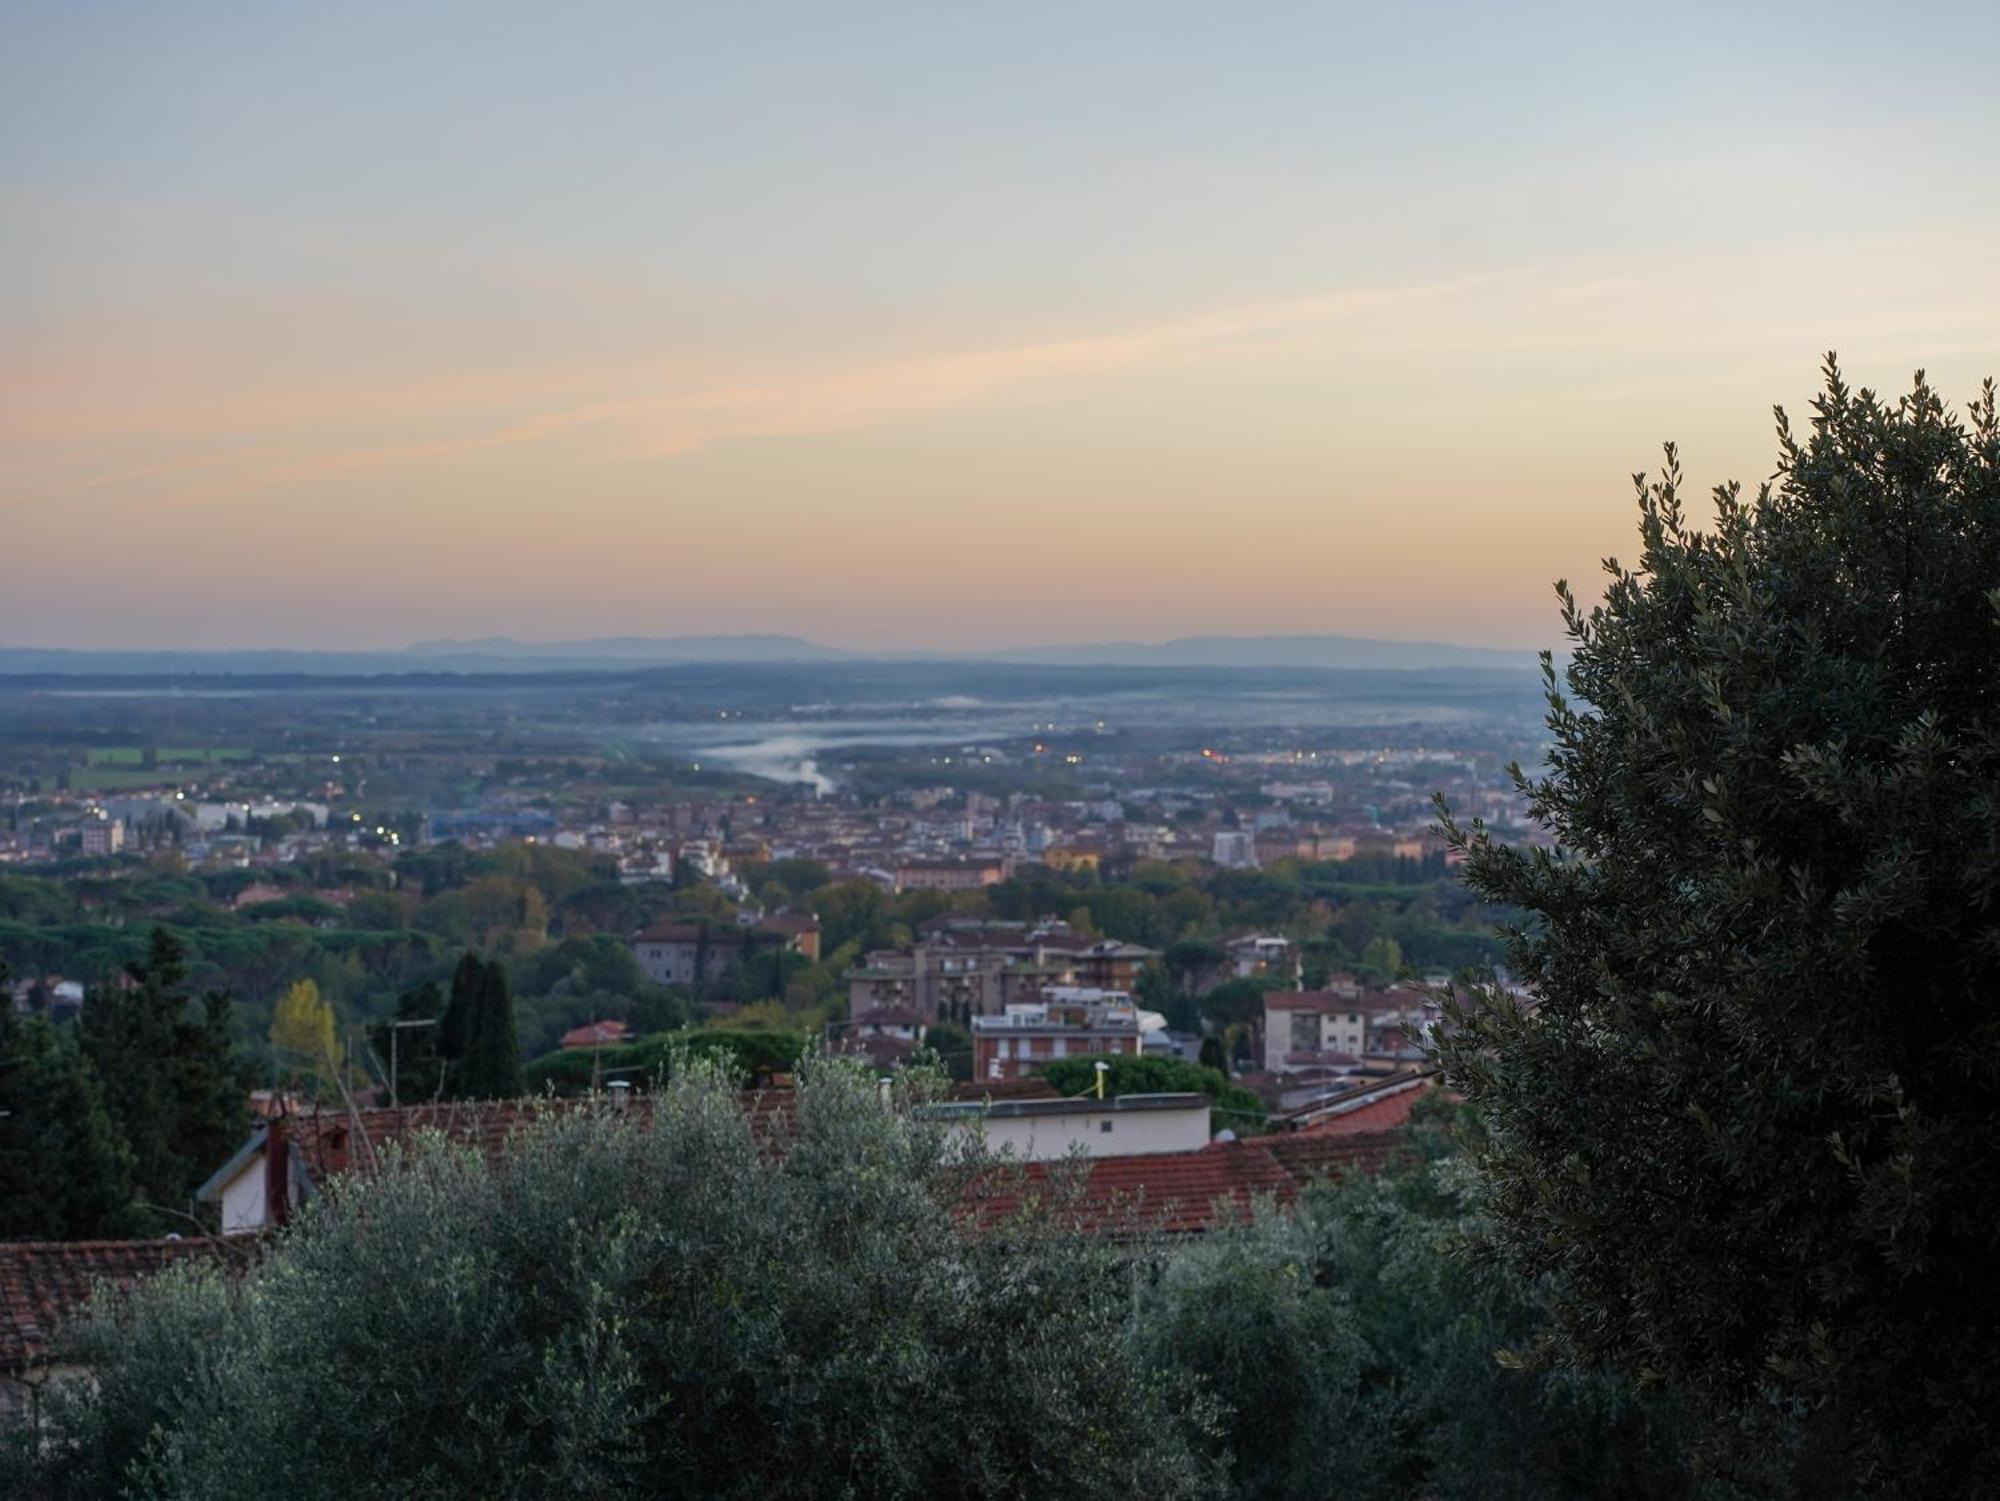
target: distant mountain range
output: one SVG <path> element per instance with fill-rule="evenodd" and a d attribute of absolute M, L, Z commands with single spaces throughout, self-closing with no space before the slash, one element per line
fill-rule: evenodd
<path fill-rule="evenodd" d="M 339 676 L 432 673 L 500 674 L 561 671 L 603 671 L 680 664 L 986 662 L 1052 666 L 1351 669 L 1418 670 L 1437 668 L 1525 669 L 1536 664 L 1532 651 L 1330 635 L 1196 636 L 1155 643 L 1111 642 L 968 651 L 854 651 L 779 633 L 658 637 L 628 636 L 528 643 L 507 637 L 426 641 L 395 651 L 246 650 L 188 651 L 0 648 L 0 675 L 133 676 L 286 675 Z"/>
<path fill-rule="evenodd" d="M 549 642 L 525 642 L 502 636 L 461 640 L 449 639 L 417 643 L 403 650 L 402 655 L 432 660 L 533 661 L 538 667 L 550 661 L 612 661 L 626 663 L 807 661 L 855 659 L 869 654 L 820 645 L 799 637 L 779 634 L 735 634 L 664 637 L 625 636 Z"/>

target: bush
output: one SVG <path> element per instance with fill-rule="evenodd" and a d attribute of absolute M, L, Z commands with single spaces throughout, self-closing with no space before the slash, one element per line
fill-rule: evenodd
<path fill-rule="evenodd" d="M 802 1034 L 790 1031 L 682 1031 L 656 1034 L 614 1047 L 557 1051 L 537 1059 L 525 1070 L 529 1094 L 577 1095 L 589 1090 L 594 1079 L 623 1079 L 638 1088 L 649 1088 L 670 1072 L 678 1058 L 717 1061 L 744 1075 L 794 1070 L 807 1046 Z"/>
<path fill-rule="evenodd" d="M 1692 1438 L 1684 1415 L 1669 1402 L 1646 1401 L 1616 1377 L 1538 1372 L 1496 1359 L 1506 1346 L 1530 1342 L 1547 1318 L 1546 1289 L 1463 1254 L 1484 1227 L 1478 1187 L 1464 1160 L 1445 1153 L 1440 1128 L 1423 1127 L 1420 1152 L 1376 1178 L 1355 1178 L 1315 1191 L 1293 1215 L 1267 1211 L 1244 1231 L 1209 1237 L 1178 1253 L 1141 1292 L 1132 1336 L 1143 1364 L 1200 1379 L 1223 1405 L 1210 1454 L 1229 1468 L 1228 1501 L 1401 1501 L 1412 1496 L 1437 1501 L 1671 1501 L 1748 1496 L 1717 1484 L 1701 1487 L 1686 1462 Z"/>
<path fill-rule="evenodd" d="M 160 1279 L 88 1318 L 70 1350 L 99 1375 L 54 1399 L 39 1457 L 17 1455 L 16 1493 L 42 1501 L 118 1495 L 232 1501 L 553 1496 L 729 1498 L 1198 1497 L 1213 1477 L 1180 1436 L 1200 1415 L 1182 1386 L 1147 1374 L 1122 1338 L 1129 1302 L 1114 1250 L 1056 1234 L 1039 1216 L 983 1234 L 960 1209 L 978 1162 L 948 1126 L 881 1102 L 867 1073 L 835 1060 L 803 1065 L 787 1152 L 763 1150 L 723 1073 L 696 1062 L 677 1071 L 646 1115 L 571 1111 L 526 1133 L 501 1169 L 437 1142 L 319 1199 L 236 1285 L 197 1273 Z M 931 1095 L 922 1075 L 907 1079 L 903 1107 Z"/>
<path fill-rule="evenodd" d="M 1110 1095 L 1188 1092 L 1205 1094 L 1214 1102 L 1217 1129 L 1229 1128 L 1241 1135 L 1262 1132 L 1269 1112 L 1261 1099 L 1214 1068 L 1191 1063 L 1179 1058 L 1116 1055 L 1103 1058 L 1073 1057 L 1041 1064 L 1036 1069 L 1059 1093 L 1078 1096 L 1095 1087 L 1096 1063 L 1107 1062 L 1106 1093 Z"/>

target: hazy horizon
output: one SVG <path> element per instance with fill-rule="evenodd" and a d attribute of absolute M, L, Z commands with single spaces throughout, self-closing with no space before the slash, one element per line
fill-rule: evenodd
<path fill-rule="evenodd" d="M 1773 402 L 1802 416 L 1829 347 L 1855 382 L 1896 393 L 1920 364 L 1956 406 L 2000 366 L 2000 173 L 1990 154 L 2000 9 L 1688 6 L 1642 18 L 1588 6 L 1171 10 L 1150 6 L 696 10 L 620 6 L 306 10 L 8 5 L 0 71 L 0 510 L 7 544 L 0 641 L 16 647 L 373 650 L 438 638 L 784 633 L 876 650 L 1317 633 L 1529 649 L 1556 640 L 1553 578 L 1595 591 L 1600 558 L 1634 551 L 1629 475 L 1678 440 L 1693 492 L 1771 472 Z"/>

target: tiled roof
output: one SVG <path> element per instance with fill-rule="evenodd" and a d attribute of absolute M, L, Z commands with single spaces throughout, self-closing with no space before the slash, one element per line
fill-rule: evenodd
<path fill-rule="evenodd" d="M 280 1128 L 296 1148 L 311 1176 L 320 1182 L 349 1171 L 371 1171 L 379 1160 L 376 1155 L 393 1145 L 405 1145 L 422 1132 L 437 1131 L 456 1145 L 473 1147 L 490 1162 L 502 1159 L 513 1135 L 541 1118 L 581 1108 L 613 1108 L 602 1099 L 537 1099 L 495 1102 L 444 1102 L 402 1107 L 320 1112 L 285 1117 Z M 746 1092 L 741 1097 L 754 1131 L 762 1138 L 788 1130 L 796 1097 L 789 1088 Z M 952 1093 L 957 1099 L 1052 1098 L 1058 1092 L 1043 1078 L 955 1085 Z M 652 1096 L 636 1090 L 626 1108 L 642 1116 L 652 1109 Z"/>
<path fill-rule="evenodd" d="M 1341 1114 L 1331 1115 L 1302 1128 L 1298 1134 L 1309 1136 L 1336 1136 L 1385 1131 L 1406 1125 L 1416 1104 L 1427 1092 L 1421 1088 L 1407 1088 Z"/>
<path fill-rule="evenodd" d="M 46 1358 L 57 1327 L 83 1306 L 101 1282 L 126 1286 L 177 1261 L 209 1258 L 222 1252 L 216 1242 L 204 1239 L 164 1239 L 132 1241 L 0 1242 L 0 1374 L 17 1373 Z"/>
<path fill-rule="evenodd" d="M 1302 1188 L 1314 1182 L 1381 1170 L 1403 1138 L 1399 1131 L 1340 1137 L 1281 1135 L 1217 1143 L 1189 1152 L 1091 1158 L 1083 1165 L 1084 1179 L 1075 1202 L 1064 1206 L 1074 1226 L 1090 1234 L 1196 1234 L 1247 1224 L 1257 1199 L 1268 1199 L 1281 1206 L 1294 1202 Z M 974 1213 L 981 1224 L 994 1225 L 1020 1208 L 1024 1199 L 1051 1192 L 1051 1174 L 1067 1171 L 1067 1165 L 1036 1162 L 997 1171 L 975 1196 Z"/>
<path fill-rule="evenodd" d="M 560 1047 L 565 1049 L 617 1044 L 626 1041 L 631 1033 L 628 1023 L 617 1020 L 605 1020 L 586 1024 L 565 1032 L 560 1040 Z"/>
<path fill-rule="evenodd" d="M 1277 1160 L 1291 1179 L 1299 1186 L 1352 1175 L 1378 1173 L 1408 1141 L 1402 1130 L 1392 1128 L 1348 1133 L 1295 1132 L 1259 1138 L 1257 1142 Z"/>

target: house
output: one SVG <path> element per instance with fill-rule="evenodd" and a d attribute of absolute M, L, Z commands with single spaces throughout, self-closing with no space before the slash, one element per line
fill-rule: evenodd
<path fill-rule="evenodd" d="M 746 962 L 777 949 L 811 956 L 819 951 L 819 928 L 815 921 L 795 919 L 769 919 L 749 925 L 696 921 L 661 921 L 642 931 L 632 941 L 633 954 L 649 979 L 659 984 L 693 987 L 714 980 L 735 963 Z"/>
<path fill-rule="evenodd" d="M 1209 1102 L 1201 1095 L 1130 1096 L 1109 1100 L 1057 1098 L 1041 1080 L 959 1087 L 959 1099 L 930 1107 L 948 1118 L 978 1124 L 1004 1157 L 969 1187 L 964 1209 L 980 1226 L 998 1226 L 1036 1196 L 1050 1199 L 1061 1223 L 1080 1234 L 1118 1238 L 1192 1235 L 1247 1225 L 1261 1202 L 1286 1206 L 1316 1182 L 1380 1170 L 1405 1146 L 1406 1132 L 1370 1121 L 1359 1129 L 1362 1106 L 1346 1112 L 1358 1129 L 1328 1132 L 1309 1128 L 1245 1140 L 1207 1141 Z M 269 1122 L 202 1187 L 203 1199 L 224 1204 L 225 1228 L 238 1238 L 268 1228 L 335 1174 L 377 1171 L 390 1147 L 422 1130 L 434 1130 L 498 1163 L 517 1133 L 553 1109 L 607 1107 L 597 1102 L 543 1102 L 319 1113 Z M 131 1242 L 0 1243 L 0 1419 L 31 1417 L 41 1386 L 68 1373 L 56 1363 L 55 1334 L 102 1283 L 127 1286 L 172 1264 L 226 1255 L 239 1241 L 169 1239 Z M 789 1090 L 744 1095 L 752 1129 L 765 1140 L 782 1142 L 792 1120 Z M 1065 1164 L 1074 1145 L 1088 1155 L 1075 1171 Z M 637 1114 L 650 1108 L 642 1095 L 625 1107 Z M 1377 1104 L 1413 1091 L 1382 1091 Z"/>
<path fill-rule="evenodd" d="M 1274 1075 L 1312 1068 L 1353 1066 L 1365 1057 L 1421 1059 L 1428 1036 L 1442 1016 L 1442 1006 L 1426 991 L 1405 985 L 1377 991 L 1366 990 L 1350 976 L 1331 976 L 1326 987 L 1313 991 L 1283 991 L 1266 994 L 1264 1008 L 1264 1067 Z"/>
<path fill-rule="evenodd" d="M 966 891 L 1000 884 L 1009 875 L 1008 862 L 1002 857 L 962 859 L 913 859 L 900 861 L 894 869 L 895 889 L 899 891 L 919 890 Z"/>
<path fill-rule="evenodd" d="M 926 1113 L 946 1120 L 962 1120 L 980 1127 L 988 1147 L 1028 1162 L 1061 1159 L 1076 1151 L 1091 1157 L 1147 1155 L 1197 1150 L 1209 1144 L 1211 1101 L 1200 1093 L 1128 1094 L 1109 1098 L 1049 1098 L 953 1101 L 933 1106 Z"/>
<path fill-rule="evenodd" d="M 101 1285 L 128 1286 L 171 1265 L 216 1257 L 221 1249 L 214 1240 L 171 1238 L 131 1241 L 0 1242 L 0 1425 L 33 1421 L 42 1389 L 50 1382 L 83 1374 L 74 1367 L 62 1365 L 57 1338 L 63 1322 L 77 1314 Z"/>
<path fill-rule="evenodd" d="M 1232 978 L 1266 977 L 1296 987 L 1300 978 L 1300 958 L 1297 944 L 1281 936 L 1251 934 L 1227 940 L 1223 945 Z"/>
<path fill-rule="evenodd" d="M 1273 1123 L 1287 1130 L 1304 1134 L 1333 1135 L 1367 1134 L 1406 1127 L 1417 1104 L 1439 1086 L 1439 1074 L 1435 1066 L 1396 1071 L 1384 1077 L 1351 1078 L 1342 1080 L 1283 1116 L 1274 1117 Z"/>
<path fill-rule="evenodd" d="M 840 1026 L 831 1048 L 834 1053 L 865 1058 L 877 1070 L 899 1066 L 907 1062 L 922 1043 L 928 1030 L 927 1019 L 912 1008 L 882 1007 Z"/>
<path fill-rule="evenodd" d="M 1128 994 L 1080 987 L 1055 987 L 1042 1002 L 1009 1004 L 1001 1015 L 974 1017 L 971 1024 L 974 1042 L 973 1079 L 1022 1079 L 1046 1061 L 1076 1056 L 1139 1055 L 1142 1050 L 1141 1019 Z"/>
<path fill-rule="evenodd" d="M 435 1102 L 409 1106 L 313 1111 L 270 1119 L 255 1128 L 237 1151 L 197 1191 L 198 1201 L 218 1206 L 221 1231 L 226 1237 L 256 1233 L 281 1224 L 326 1183 L 347 1173 L 374 1173 L 393 1152 L 410 1147 L 421 1135 L 436 1134 L 493 1162 L 505 1160 L 514 1137 L 538 1121 L 564 1111 L 621 1108 L 643 1117 L 652 1109 L 652 1097 L 640 1092 L 629 1098 L 537 1099 L 475 1103 Z M 787 1088 L 748 1090 L 740 1099 L 752 1131 L 761 1138 L 780 1139 L 789 1131 L 796 1096 Z M 1055 1092 L 1042 1080 L 958 1087 L 965 1097 L 1050 1097 Z"/>
<path fill-rule="evenodd" d="M 1405 1144 L 1400 1131 L 1344 1136 L 1290 1134 L 1212 1143 L 1198 1150 L 1097 1157 L 1084 1164 L 1080 1180 L 1065 1186 L 1052 1175 L 1069 1171 L 1061 1164 L 1040 1160 L 1015 1171 L 998 1170 L 980 1188 L 972 1211 L 981 1224 L 997 1224 L 1019 1210 L 1030 1197 L 1047 1196 L 1057 1207 L 1059 1218 L 1079 1233 L 1117 1238 L 1181 1237 L 1246 1226 L 1261 1202 L 1287 1207 L 1314 1183 L 1380 1171 Z"/>
<path fill-rule="evenodd" d="M 929 925 L 913 949 L 870 951 L 861 966 L 846 972 L 850 1015 L 858 1017 L 883 1008 L 910 1008 L 931 1021 L 946 1020 L 968 1025 L 975 1016 L 1001 1014 L 1009 1005 L 1039 1002 L 1051 989 L 1068 985 L 1130 993 L 1157 951 L 1113 940 L 1087 940 L 1071 932 L 1065 923 L 1043 923 L 1030 930 L 1025 924 L 972 920 Z"/>
<path fill-rule="evenodd" d="M 629 1025 L 622 1021 L 610 1020 L 593 1022 L 570 1030 L 561 1037 L 559 1045 L 562 1050 L 581 1049 L 619 1045 L 629 1040 L 631 1033 Z"/>

